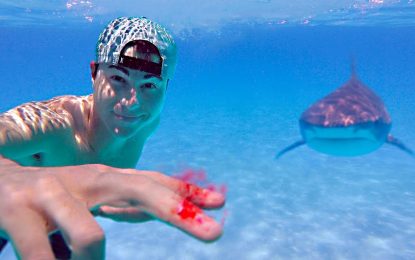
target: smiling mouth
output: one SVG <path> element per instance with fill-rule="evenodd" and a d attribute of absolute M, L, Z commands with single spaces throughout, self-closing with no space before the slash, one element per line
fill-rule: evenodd
<path fill-rule="evenodd" d="M 121 115 L 114 112 L 113 112 L 116 118 L 123 121 L 128 122 L 134 122 L 145 119 L 146 117 L 147 116 L 143 114 L 138 116 L 132 115 Z"/>

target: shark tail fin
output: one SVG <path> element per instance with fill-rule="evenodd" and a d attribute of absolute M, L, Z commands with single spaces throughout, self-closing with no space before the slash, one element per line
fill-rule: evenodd
<path fill-rule="evenodd" d="M 386 143 L 393 145 L 404 151 L 409 154 L 413 156 L 415 156 L 414 152 L 409 148 L 402 142 L 398 139 L 397 139 L 390 134 L 389 134 L 387 138 Z"/>
<path fill-rule="evenodd" d="M 300 140 L 292 144 L 280 151 L 276 154 L 275 159 L 279 159 L 282 155 L 289 151 L 294 149 L 300 146 L 305 144 L 306 142 L 304 140 Z"/>

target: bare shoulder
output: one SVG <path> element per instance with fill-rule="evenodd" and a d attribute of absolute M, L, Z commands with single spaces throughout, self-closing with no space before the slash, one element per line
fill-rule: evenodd
<path fill-rule="evenodd" d="M 59 96 L 46 101 L 30 102 L 23 104 L 4 113 L 0 114 L 0 145 L 5 146 L 5 145 L 26 142 L 35 139 L 40 136 L 50 135 L 51 136 L 75 131 L 74 127 L 79 124 L 76 120 L 85 120 L 91 105 L 91 96 Z"/>
<path fill-rule="evenodd" d="M 79 111 L 84 116 L 86 116 L 86 111 L 89 111 L 91 104 L 91 96 L 71 96 L 59 96 L 46 101 L 28 102 L 14 108 L 4 113 L 0 114 L 0 123 L 3 125 L 15 125 L 27 131 L 35 132 L 42 131 L 64 127 L 69 127 L 72 123 L 74 116 L 82 116 L 75 114 Z"/>
<path fill-rule="evenodd" d="M 46 101 L 40 102 L 33 102 L 36 103 L 41 103 L 45 105 L 47 107 L 59 114 L 68 112 L 71 113 L 75 110 L 81 110 L 85 111 L 90 109 L 92 102 L 92 95 L 82 96 L 64 95 L 66 96 L 59 96 Z"/>

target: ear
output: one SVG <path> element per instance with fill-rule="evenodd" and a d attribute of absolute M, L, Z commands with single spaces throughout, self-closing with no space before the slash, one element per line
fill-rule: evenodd
<path fill-rule="evenodd" d="M 92 61 L 90 62 L 91 76 L 92 80 L 95 80 L 98 68 L 98 63 L 94 62 L 96 61 Z"/>

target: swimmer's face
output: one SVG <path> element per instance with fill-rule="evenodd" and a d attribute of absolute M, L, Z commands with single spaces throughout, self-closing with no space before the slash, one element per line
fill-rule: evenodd
<path fill-rule="evenodd" d="M 142 71 L 132 69 L 123 66 L 101 63 L 98 67 L 97 73 L 94 79 L 94 108 L 100 119 L 114 135 L 122 137 L 129 137 L 144 127 L 158 120 L 164 103 L 166 89 L 168 81 L 167 78 Z M 158 62 L 159 57 L 154 55 L 140 54 L 135 54 L 134 56 L 149 60 L 154 62 Z"/>

